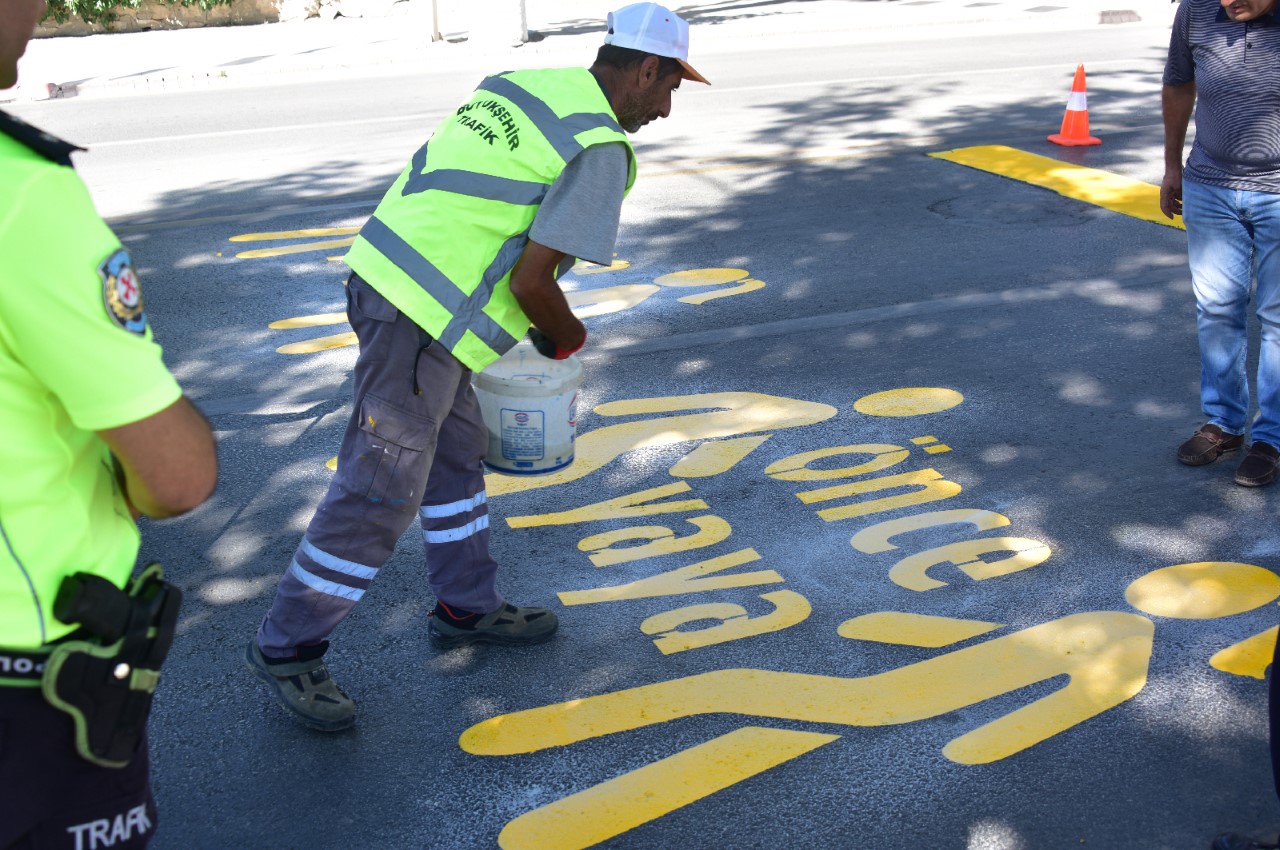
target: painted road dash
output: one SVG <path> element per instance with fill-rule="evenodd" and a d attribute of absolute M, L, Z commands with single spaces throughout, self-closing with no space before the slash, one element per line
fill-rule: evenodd
<path fill-rule="evenodd" d="M 1052 190 L 1064 196 L 1160 225 L 1184 229 L 1181 218 L 1170 220 L 1160 211 L 1158 186 L 1105 171 L 1066 163 L 1050 158 L 1003 146 L 978 146 L 928 154 L 931 156 Z"/>

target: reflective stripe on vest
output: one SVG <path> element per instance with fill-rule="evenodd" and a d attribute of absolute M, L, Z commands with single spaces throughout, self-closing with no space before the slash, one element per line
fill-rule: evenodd
<path fill-rule="evenodd" d="M 584 131 L 603 127 L 623 132 L 613 116 L 602 113 L 579 113 L 560 118 L 540 99 L 511 81 L 500 76 L 490 76 L 483 81 L 477 89 L 502 96 L 520 108 L 535 125 L 566 163 L 584 149 L 574 136 Z"/>
<path fill-rule="evenodd" d="M 471 172 L 458 169 L 443 169 L 425 173 L 428 144 L 424 144 L 414 155 L 411 161 L 413 173 L 402 190 L 402 196 L 434 189 L 519 205 L 539 205 L 550 188 L 545 184 Z"/>
<path fill-rule="evenodd" d="M 431 295 L 453 315 L 445 331 L 438 335 L 438 341 L 450 350 L 460 341 L 464 332 L 469 329 L 490 347 L 500 352 L 514 346 L 517 340 L 482 311 L 492 296 L 494 284 L 508 273 L 518 260 L 526 238 L 525 232 L 507 240 L 485 274 L 480 285 L 468 297 L 425 257 L 375 216 L 369 219 L 361 232 L 361 236 Z M 491 280 L 496 269 L 502 270 Z M 509 267 L 501 268 L 508 261 Z"/>

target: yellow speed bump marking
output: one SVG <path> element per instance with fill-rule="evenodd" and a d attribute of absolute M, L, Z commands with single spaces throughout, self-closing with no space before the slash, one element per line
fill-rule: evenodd
<path fill-rule="evenodd" d="M 978 146 L 928 154 L 931 156 L 1048 189 L 1061 195 L 1143 220 L 1184 230 L 1181 218 L 1170 220 L 1160 211 L 1158 186 L 1105 171 L 1066 163 L 1050 158 L 1003 146 Z"/>

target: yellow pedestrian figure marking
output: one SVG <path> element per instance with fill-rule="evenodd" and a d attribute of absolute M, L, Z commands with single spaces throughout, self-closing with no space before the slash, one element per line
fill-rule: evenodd
<path fill-rule="evenodd" d="M 1160 211 L 1158 186 L 1102 170 L 1075 165 L 1004 146 L 980 146 L 928 154 L 934 157 L 1049 189 L 1061 195 L 1143 220 L 1174 228 L 1185 229 L 1180 218 L 1170 220 Z"/>
<path fill-rule="evenodd" d="M 1149 617 L 1120 611 L 1090 611 L 1063 617 L 871 676 L 845 677 L 759 669 L 718 670 L 496 716 L 466 729 L 458 741 L 464 751 L 485 756 L 525 754 L 708 714 L 722 714 L 849 727 L 897 725 L 931 719 L 1065 677 L 1060 685 L 1016 708 L 954 738 L 941 749 L 944 757 L 961 764 L 986 764 L 1009 757 L 1125 702 L 1144 688 L 1156 630 Z M 516 818 L 499 839 L 504 850 L 530 850 L 553 846 L 585 848 L 756 775 L 769 763 L 763 755 L 747 763 L 724 757 L 754 725 L 734 731 Z M 1210 562 L 1160 568 L 1132 582 L 1125 599 L 1148 615 L 1198 619 L 1227 616 L 1263 606 L 1280 596 L 1280 577 L 1253 565 Z M 889 611 L 855 617 L 842 625 L 838 633 L 850 639 L 945 647 L 1003 628 L 1000 624 Z M 812 749 L 782 737 L 755 742 L 780 763 Z M 684 615 L 721 613 L 693 605 Z M 674 787 L 677 763 L 684 782 Z"/>
<path fill-rule="evenodd" d="M 850 726 L 883 726 L 914 722 L 957 711 L 1065 674 L 1069 681 L 1058 690 L 957 737 L 942 749 L 945 756 L 962 764 L 982 764 L 1005 758 L 1080 723 L 1136 695 L 1145 684 L 1154 626 L 1146 617 L 1121 612 L 1099 611 L 1076 614 L 893 670 L 858 679 L 758 669 L 720 670 L 549 706 L 511 713 L 474 725 L 460 736 L 462 749 L 478 755 L 507 755 L 533 752 L 703 714 L 729 714 Z"/>

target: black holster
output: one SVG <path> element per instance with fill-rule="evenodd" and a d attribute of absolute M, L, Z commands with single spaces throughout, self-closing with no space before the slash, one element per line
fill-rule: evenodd
<path fill-rule="evenodd" d="M 183 592 L 164 580 L 160 564 L 150 563 L 125 591 L 100 576 L 81 572 L 64 578 L 55 601 L 54 614 L 60 622 L 81 627 L 70 640 L 56 644 L 46 663 L 41 688 L 48 703 L 72 716 L 75 726 L 77 752 L 85 759 L 102 767 L 120 768 L 129 764 L 141 746 L 160 669 L 174 638 Z"/>

